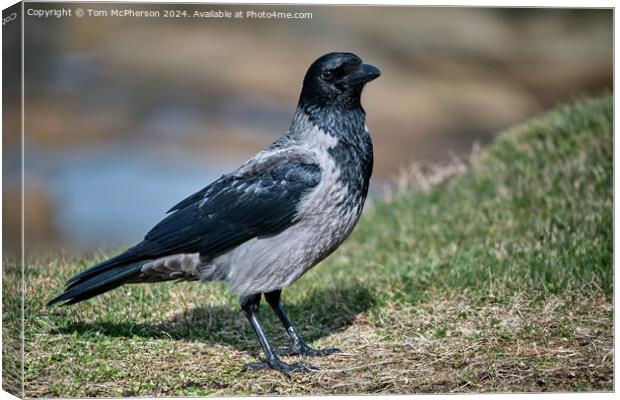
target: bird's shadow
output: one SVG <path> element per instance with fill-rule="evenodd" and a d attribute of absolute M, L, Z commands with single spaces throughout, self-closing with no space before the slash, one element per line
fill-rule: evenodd
<path fill-rule="evenodd" d="M 192 341 L 231 346 L 242 351 L 257 351 L 258 347 L 253 331 L 238 306 L 231 305 L 202 306 L 178 312 L 162 322 L 153 324 L 128 321 L 116 322 L 105 321 L 83 322 L 71 322 L 64 326 L 53 328 L 51 334 L 78 334 L 84 338 L 96 340 L 99 335 L 130 338 L 135 337 Z M 304 339 L 310 342 L 343 330 L 352 325 L 358 315 L 371 308 L 374 303 L 374 298 L 368 289 L 361 284 L 355 283 L 343 287 L 313 290 L 300 301 L 284 305 L 290 317 L 301 332 Z M 268 305 L 263 300 L 260 310 L 261 319 L 273 342 L 276 346 L 289 343 L 283 328 Z"/>

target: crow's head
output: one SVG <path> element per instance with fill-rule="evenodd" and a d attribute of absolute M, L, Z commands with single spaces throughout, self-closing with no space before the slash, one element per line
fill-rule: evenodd
<path fill-rule="evenodd" d="M 361 58 L 352 53 L 329 53 L 321 57 L 311 64 L 305 76 L 299 102 L 301 106 L 308 105 L 323 107 L 337 106 L 354 107 L 360 106 L 360 97 L 364 85 L 380 76 L 380 70 L 370 64 L 363 64 Z"/>

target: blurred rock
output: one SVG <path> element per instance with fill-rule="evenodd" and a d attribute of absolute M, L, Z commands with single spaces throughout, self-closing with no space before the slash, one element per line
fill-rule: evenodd
<path fill-rule="evenodd" d="M 24 190 L 24 215 L 25 239 L 29 250 L 37 247 L 44 243 L 48 245 L 57 244 L 58 234 L 54 221 L 55 207 L 45 187 L 27 185 Z M 18 253 L 21 241 L 21 195 L 18 185 L 3 189 L 2 213 L 3 217 L 3 247 L 6 247 L 7 253 Z"/>

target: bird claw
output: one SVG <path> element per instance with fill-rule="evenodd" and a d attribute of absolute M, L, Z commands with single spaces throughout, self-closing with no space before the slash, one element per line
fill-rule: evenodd
<path fill-rule="evenodd" d="M 280 360 L 276 358 L 276 359 L 269 361 L 255 362 L 246 364 L 243 368 L 244 371 L 255 371 L 267 369 L 272 369 L 277 371 L 285 375 L 289 376 L 293 373 L 299 372 L 304 373 L 314 372 L 319 370 L 318 368 L 310 364 L 303 361 L 299 361 L 294 363 L 289 364 L 285 363 Z"/>
<path fill-rule="evenodd" d="M 301 345 L 293 346 L 287 348 L 275 349 L 274 351 L 277 355 L 292 356 L 301 356 L 318 357 L 330 355 L 336 353 L 341 352 L 341 350 L 337 348 L 333 348 L 315 349 L 305 344 Z"/>

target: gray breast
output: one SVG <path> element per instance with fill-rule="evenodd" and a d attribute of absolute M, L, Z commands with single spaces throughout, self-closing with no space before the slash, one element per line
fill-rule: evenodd
<path fill-rule="evenodd" d="M 280 233 L 269 236 L 255 238 L 210 261 L 201 267 L 197 274 L 201 280 L 226 280 L 231 291 L 243 295 L 271 291 L 288 286 L 335 250 L 350 234 L 359 218 L 367 191 L 367 180 L 359 180 L 359 173 L 355 176 L 356 180 L 351 180 L 351 176 L 342 176 L 353 172 L 344 170 L 342 162 L 347 160 L 339 157 L 341 150 L 329 152 L 333 149 L 338 149 L 339 143 L 337 139 L 318 128 L 308 131 L 308 137 L 301 142 L 306 149 L 315 152 L 321 168 L 321 183 L 304 198 L 299 209 L 298 222 Z M 348 167 L 365 168 L 356 160 L 349 160 Z"/>

